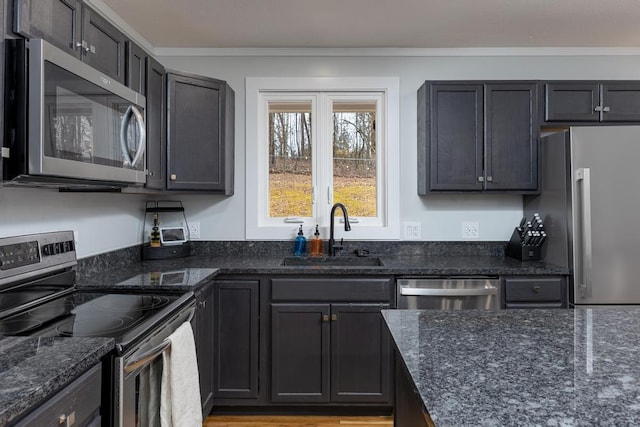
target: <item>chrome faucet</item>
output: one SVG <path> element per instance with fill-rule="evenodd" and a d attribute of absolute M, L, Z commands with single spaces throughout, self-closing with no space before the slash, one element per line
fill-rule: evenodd
<path fill-rule="evenodd" d="M 336 250 L 343 250 L 342 242 L 342 238 L 340 246 L 335 244 L 334 233 L 335 212 L 336 208 L 340 208 L 342 211 L 344 219 L 344 227 L 345 231 L 351 231 L 347 210 L 345 206 L 341 203 L 335 203 L 331 209 L 330 218 L 330 228 L 329 251 L 329 256 L 336 256 Z"/>

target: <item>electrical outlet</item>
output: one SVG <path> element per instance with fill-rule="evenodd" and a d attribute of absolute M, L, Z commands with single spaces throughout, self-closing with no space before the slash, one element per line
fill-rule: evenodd
<path fill-rule="evenodd" d="M 188 224 L 189 238 L 192 239 L 199 239 L 200 237 L 200 222 L 189 222 Z"/>
<path fill-rule="evenodd" d="M 419 240 L 421 237 L 421 222 L 410 222 L 406 221 L 408 222 L 403 222 L 404 240 Z"/>
<path fill-rule="evenodd" d="M 462 239 L 480 239 L 479 230 L 479 222 L 475 221 L 462 221 Z"/>

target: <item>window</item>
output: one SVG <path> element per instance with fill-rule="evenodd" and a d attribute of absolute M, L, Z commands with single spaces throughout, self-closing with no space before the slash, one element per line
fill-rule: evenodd
<path fill-rule="evenodd" d="M 306 78 L 299 79 L 247 78 L 247 228 L 247 239 L 288 239 L 295 235 L 300 224 L 308 237 L 316 224 L 320 225 L 322 237 L 327 239 L 331 208 L 337 201 L 347 206 L 353 230 L 343 238 L 352 239 L 399 239 L 398 212 L 398 82 L 396 78 L 364 78 L 360 79 Z M 336 225 L 342 220 L 336 217 Z"/>

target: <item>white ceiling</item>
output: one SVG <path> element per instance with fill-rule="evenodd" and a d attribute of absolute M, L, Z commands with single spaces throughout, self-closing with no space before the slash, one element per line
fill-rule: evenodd
<path fill-rule="evenodd" d="M 119 16 L 155 47 L 228 48 L 443 48 L 510 47 L 640 47 L 640 0 L 102 0 Z"/>

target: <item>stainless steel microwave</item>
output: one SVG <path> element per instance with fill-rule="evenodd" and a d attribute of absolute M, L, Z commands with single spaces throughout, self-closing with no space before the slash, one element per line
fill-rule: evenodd
<path fill-rule="evenodd" d="M 5 93 L 5 130 L 2 154 L 3 160 L 3 178 L 5 185 L 84 186 L 113 186 L 142 185 L 146 180 L 145 148 L 146 144 L 145 113 L 146 98 L 39 38 L 29 40 L 6 40 Z"/>

